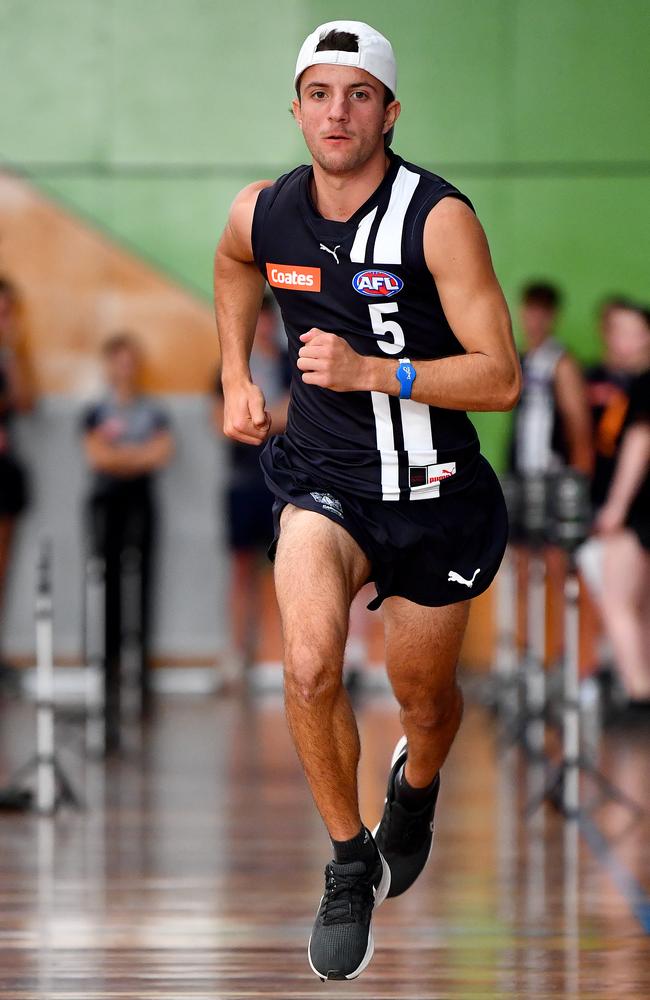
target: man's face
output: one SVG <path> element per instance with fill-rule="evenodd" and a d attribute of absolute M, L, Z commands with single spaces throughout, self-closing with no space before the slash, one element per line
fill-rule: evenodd
<path fill-rule="evenodd" d="M 124 346 L 116 350 L 105 359 L 107 380 L 113 387 L 134 387 L 137 383 L 139 372 L 139 358 L 136 352 L 129 347 Z"/>
<path fill-rule="evenodd" d="M 293 111 L 313 159 L 328 173 L 344 174 L 355 170 L 368 161 L 383 145 L 383 136 L 393 125 L 400 111 L 400 104 L 396 101 L 384 108 L 384 85 L 366 71 L 354 67 L 327 65 L 316 65 L 305 70 L 300 81 L 300 100 L 293 100 Z"/>
<path fill-rule="evenodd" d="M 607 360 L 609 364 L 624 371 L 633 372 L 641 371 L 650 364 L 650 332 L 646 323 L 642 316 L 634 310 L 622 308 L 611 308 L 603 322 L 603 332 L 606 348 Z"/>
<path fill-rule="evenodd" d="M 556 309 L 538 302 L 524 302 L 521 306 L 521 324 L 528 345 L 534 348 L 543 342 L 553 331 L 556 315 Z"/>

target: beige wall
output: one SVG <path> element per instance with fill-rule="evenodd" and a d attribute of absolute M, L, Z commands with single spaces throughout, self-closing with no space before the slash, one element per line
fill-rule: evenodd
<path fill-rule="evenodd" d="M 21 326 L 25 348 L 35 377 L 37 394 L 68 394 L 82 397 L 95 390 L 99 382 L 98 347 L 112 331 L 128 329 L 136 335 L 145 350 L 145 389 L 161 393 L 205 393 L 212 382 L 218 358 L 216 331 L 210 307 L 125 250 L 38 193 L 29 184 L 6 173 L 0 175 L 0 271 L 17 283 L 21 301 Z"/>

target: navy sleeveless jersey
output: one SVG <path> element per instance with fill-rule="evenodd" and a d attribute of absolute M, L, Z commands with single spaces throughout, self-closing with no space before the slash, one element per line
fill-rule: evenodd
<path fill-rule="evenodd" d="M 477 434 L 465 412 L 444 409 L 374 391 L 337 392 L 304 383 L 296 364 L 301 334 L 314 327 L 342 336 L 359 355 L 385 357 L 408 357 L 414 362 L 465 353 L 446 320 L 435 283 L 424 260 L 423 233 L 428 212 L 442 198 L 453 195 L 472 207 L 470 200 L 443 179 L 390 153 L 390 167 L 378 188 L 347 222 L 325 220 L 315 208 L 310 194 L 311 166 L 299 166 L 259 193 L 253 220 L 252 241 L 256 264 L 271 286 L 279 306 L 287 333 L 292 376 L 287 433 L 270 441 L 262 463 L 283 464 L 305 483 L 385 500 L 428 499 L 460 489 L 473 481 L 480 460 Z"/>

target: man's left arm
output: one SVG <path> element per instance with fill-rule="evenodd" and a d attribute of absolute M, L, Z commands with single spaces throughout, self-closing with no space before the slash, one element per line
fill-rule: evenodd
<path fill-rule="evenodd" d="M 412 392 L 412 399 L 434 406 L 462 410 L 509 410 L 517 403 L 521 389 L 521 373 L 506 302 L 494 272 L 484 231 L 472 210 L 458 199 L 445 197 L 429 214 L 424 230 L 424 249 L 427 265 L 435 281 L 444 311 L 451 328 L 466 353 L 439 359 L 414 361 L 417 375 Z M 399 395 L 400 385 L 396 377 L 397 360 L 359 356 L 341 337 L 313 329 L 304 334 L 298 364 L 303 373 L 303 381 L 339 391 L 369 390 Z"/>

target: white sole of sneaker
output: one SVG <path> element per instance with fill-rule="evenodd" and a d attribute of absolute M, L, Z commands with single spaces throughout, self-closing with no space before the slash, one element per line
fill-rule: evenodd
<path fill-rule="evenodd" d="M 379 851 L 382 864 L 382 877 L 375 893 L 375 900 L 373 912 L 386 898 L 390 889 L 391 875 L 389 867 L 383 856 Z M 372 929 L 372 915 L 371 917 L 367 949 L 359 966 L 351 973 L 345 976 L 345 980 L 351 980 L 356 978 L 363 972 L 370 962 L 374 953 L 374 939 Z M 310 967 L 316 976 L 323 981 L 327 981 L 327 976 L 325 976 L 315 968 L 311 960 L 311 934 L 308 945 L 308 959 Z M 322 897 L 317 910 L 318 914 L 322 901 Z"/>

